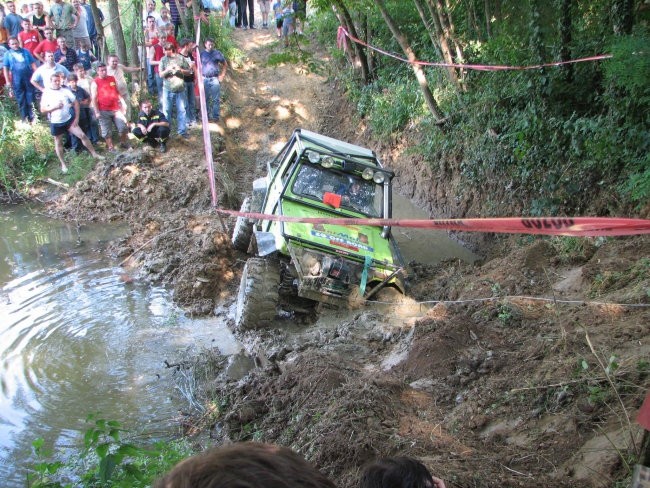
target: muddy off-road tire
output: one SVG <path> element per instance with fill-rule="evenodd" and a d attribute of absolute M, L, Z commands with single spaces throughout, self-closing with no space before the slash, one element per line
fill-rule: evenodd
<path fill-rule="evenodd" d="M 234 248 L 243 252 L 247 252 L 249 247 L 253 231 L 253 221 L 243 217 L 237 217 L 231 240 Z M 251 201 L 250 197 L 246 197 L 242 203 L 240 210 L 240 212 L 250 212 L 251 206 Z"/>
<path fill-rule="evenodd" d="M 236 307 L 235 326 L 240 330 L 256 329 L 269 326 L 276 316 L 279 296 L 278 290 L 280 279 L 279 265 L 276 261 L 256 257 L 248 259 L 243 269 Z"/>

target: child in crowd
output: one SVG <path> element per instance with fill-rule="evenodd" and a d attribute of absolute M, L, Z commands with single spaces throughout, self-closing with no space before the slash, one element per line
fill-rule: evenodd
<path fill-rule="evenodd" d="M 77 63 L 74 67 L 74 74 L 76 74 L 77 78 L 76 84 L 90 95 L 91 92 L 91 87 L 92 79 L 87 76 L 86 70 L 83 64 Z M 93 144 L 96 144 L 99 140 L 98 122 L 92 110 L 88 107 L 88 114 L 89 116 L 88 121 L 89 129 L 86 133 Z"/>
<path fill-rule="evenodd" d="M 74 73 L 68 74 L 67 83 L 68 89 L 74 94 L 76 99 L 79 104 L 79 114 L 77 124 L 82 131 L 90 140 L 90 125 L 91 121 L 90 98 L 89 92 L 79 86 L 78 85 L 78 76 Z M 71 142 L 71 149 L 78 153 L 82 151 L 84 146 L 83 145 L 81 139 L 72 133 L 70 134 Z"/>
<path fill-rule="evenodd" d="M 81 42 L 77 51 L 77 62 L 82 64 L 85 70 L 89 71 L 92 70 L 92 63 L 98 60 L 90 50 L 90 45 L 86 42 Z"/>

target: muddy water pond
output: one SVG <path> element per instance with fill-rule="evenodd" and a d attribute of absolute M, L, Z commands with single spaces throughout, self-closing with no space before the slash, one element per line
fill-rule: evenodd
<path fill-rule="evenodd" d="M 2 487 L 24 487 L 27 467 L 31 461 L 31 441 L 43 437 L 46 446 L 73 452 L 87 426 L 85 420 L 88 414 L 99 412 L 102 418 L 116 420 L 132 432 L 157 439 L 169 437 L 177 433 L 177 411 L 187 408 L 187 401 L 175 387 L 171 369 L 165 368 L 164 361 L 173 362 L 183 355 L 209 347 L 218 347 L 223 354 L 234 354 L 240 347 L 226 327 L 215 319 L 191 320 L 172 304 L 171 291 L 134 280 L 103 252 L 106 244 L 128 230 L 110 225 L 77 225 L 49 219 L 23 207 L 0 207 L 0 478 Z"/>

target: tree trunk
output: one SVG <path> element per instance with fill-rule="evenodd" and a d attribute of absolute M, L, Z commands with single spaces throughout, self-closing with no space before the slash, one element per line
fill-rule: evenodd
<path fill-rule="evenodd" d="M 492 18 L 490 6 L 490 1 L 488 0 L 484 0 L 484 12 L 486 24 L 486 29 L 487 37 L 490 38 L 492 37 L 492 31 L 491 26 Z"/>
<path fill-rule="evenodd" d="M 335 12 L 343 22 L 344 26 L 350 35 L 358 39 L 360 38 L 358 34 L 354 23 L 348 10 L 342 0 L 333 0 L 332 7 L 335 8 Z M 358 64 L 362 74 L 363 83 L 366 85 L 370 83 L 372 79 L 372 74 L 369 68 L 368 62 L 364 48 L 355 42 L 351 42 L 354 49 Z"/>
<path fill-rule="evenodd" d="M 435 100 L 427 82 L 426 76 L 421 66 L 413 63 L 417 59 L 414 52 L 405 36 L 403 35 L 398 26 L 388 12 L 385 5 L 384 0 L 377 0 L 375 1 L 385 22 L 392 34 L 399 44 L 410 62 L 428 107 L 437 124 L 442 124 L 445 120 Z"/>
<path fill-rule="evenodd" d="M 179 13 L 179 17 L 184 30 L 189 36 L 191 33 L 187 20 L 186 12 L 187 8 L 181 10 L 181 6 L 179 0 L 169 0 L 175 2 L 175 4 Z M 201 0 L 197 0 L 191 3 L 196 6 L 197 10 L 199 7 L 197 2 Z"/>
<path fill-rule="evenodd" d="M 104 28 L 100 17 L 99 10 L 97 4 L 97 0 L 89 0 L 94 21 L 97 32 L 97 43 L 98 49 L 97 58 L 101 60 L 106 61 L 107 48 L 106 41 L 106 37 L 104 32 Z"/>
<path fill-rule="evenodd" d="M 435 38 L 432 37 L 432 41 L 441 55 L 443 61 L 447 64 L 455 64 L 455 60 L 449 44 L 449 39 L 442 24 L 438 10 L 432 2 L 428 0 L 426 6 L 431 20 L 428 24 L 427 29 L 431 35 L 435 35 Z M 450 79 L 457 89 L 462 89 L 461 83 L 456 69 L 448 66 L 447 71 Z M 421 0 L 414 0 L 418 11 L 423 21 L 426 22 L 425 16 L 424 5 Z M 434 27 L 432 33 L 430 27 Z"/>
<path fill-rule="evenodd" d="M 612 18 L 612 25 L 614 34 L 619 35 L 624 35 L 631 34 L 633 25 L 633 18 L 634 0 L 613 0 L 611 8 Z"/>
<path fill-rule="evenodd" d="M 128 60 L 127 54 L 127 50 L 120 18 L 118 2 L 117 0 L 108 0 L 110 20 L 110 28 L 115 44 L 117 57 L 123 64 L 127 64 Z"/>
<path fill-rule="evenodd" d="M 144 33 L 142 27 L 142 23 L 141 14 L 139 15 L 133 15 L 131 26 L 131 31 L 132 41 L 129 46 L 131 57 L 131 64 L 134 66 L 140 66 L 140 54 L 139 50 L 144 47 Z M 142 12 L 142 3 L 138 0 L 134 0 L 133 7 L 136 12 Z"/>

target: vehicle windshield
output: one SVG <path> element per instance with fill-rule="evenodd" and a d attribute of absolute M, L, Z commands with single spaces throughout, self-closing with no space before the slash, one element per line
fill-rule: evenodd
<path fill-rule="evenodd" d="M 359 176 L 331 169 L 326 169 L 319 165 L 303 164 L 299 170 L 291 190 L 294 194 L 312 198 L 335 208 L 343 208 L 375 218 L 383 218 L 383 196 L 384 186 L 370 181 L 365 180 Z"/>

